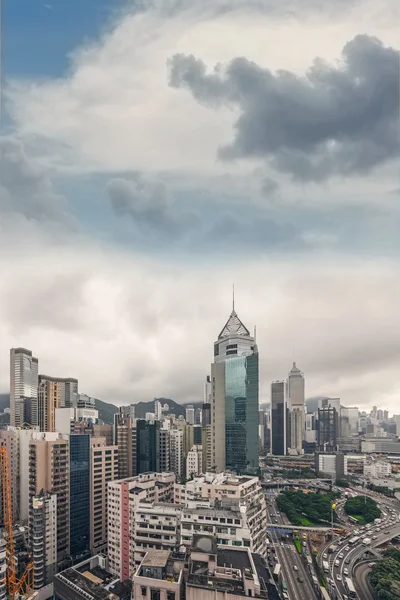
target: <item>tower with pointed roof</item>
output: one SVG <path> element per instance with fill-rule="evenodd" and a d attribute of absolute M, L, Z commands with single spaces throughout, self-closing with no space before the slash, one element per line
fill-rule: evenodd
<path fill-rule="evenodd" d="M 305 413 L 305 382 L 304 375 L 301 370 L 297 367 L 296 362 L 293 362 L 293 366 L 288 377 L 288 392 L 290 412 L 290 438 L 289 447 L 301 454 L 302 450 L 304 433 Z"/>
<path fill-rule="evenodd" d="M 211 448 L 209 468 L 220 471 L 229 470 L 239 473 L 255 473 L 258 468 L 258 419 L 259 397 L 259 362 L 257 345 L 254 337 L 240 319 L 236 311 L 233 299 L 232 311 L 214 344 L 214 362 L 212 366 L 212 391 Z"/>

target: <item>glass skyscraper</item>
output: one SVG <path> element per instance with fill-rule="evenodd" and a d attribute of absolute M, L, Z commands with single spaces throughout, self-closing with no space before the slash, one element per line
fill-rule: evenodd
<path fill-rule="evenodd" d="M 257 472 L 258 466 L 258 421 L 259 399 L 259 358 L 255 339 L 241 321 L 234 309 L 214 345 L 214 363 L 212 367 L 212 407 L 211 465 L 207 467 L 222 470 L 227 469 L 240 474 Z"/>
<path fill-rule="evenodd" d="M 90 544 L 90 435 L 86 434 L 70 435 L 70 553 L 73 558 L 84 555 L 89 552 Z"/>

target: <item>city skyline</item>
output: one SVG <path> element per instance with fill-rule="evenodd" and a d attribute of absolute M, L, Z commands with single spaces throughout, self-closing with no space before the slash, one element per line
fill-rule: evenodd
<path fill-rule="evenodd" d="M 285 377 L 293 360 L 307 375 L 307 395 L 341 396 L 344 405 L 385 406 L 394 413 L 399 396 L 398 371 L 400 338 L 397 322 L 397 299 L 400 295 L 397 184 L 398 60 L 398 2 L 385 0 L 378 7 L 371 0 L 337 1 L 220 0 L 147 2 L 59 0 L 48 7 L 38 0 L 4 2 L 2 61 L 2 118 L 0 127 L 0 270 L 4 284 L 0 287 L 0 393 L 8 391 L 7 349 L 26 345 L 41 359 L 44 373 L 77 377 L 91 395 L 119 404 L 165 395 L 184 403 L 198 401 L 210 360 L 210 344 L 230 304 L 231 283 L 236 282 L 238 311 L 251 329 L 256 323 L 260 358 L 260 402 L 268 401 L 270 381 Z"/>

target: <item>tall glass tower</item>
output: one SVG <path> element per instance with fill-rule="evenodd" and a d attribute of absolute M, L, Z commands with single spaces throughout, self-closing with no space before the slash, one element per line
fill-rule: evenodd
<path fill-rule="evenodd" d="M 239 318 L 234 307 L 230 316 L 214 344 L 214 362 L 212 366 L 212 408 L 211 465 L 207 466 L 221 471 L 227 469 L 241 474 L 246 473 L 255 473 L 258 468 L 258 421 L 259 399 L 259 358 L 255 338 L 244 325 Z"/>

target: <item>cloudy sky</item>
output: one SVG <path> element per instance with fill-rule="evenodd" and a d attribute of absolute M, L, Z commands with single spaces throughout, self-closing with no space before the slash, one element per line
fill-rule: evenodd
<path fill-rule="evenodd" d="M 41 373 L 79 377 L 81 391 L 120 404 L 167 396 L 182 402 L 202 400 L 203 381 L 209 370 L 215 339 L 231 311 L 231 289 L 235 282 L 237 312 L 249 329 L 257 325 L 261 378 L 260 401 L 268 401 L 270 381 L 285 377 L 294 359 L 305 373 L 307 394 L 340 396 L 345 405 L 378 406 L 395 412 L 400 403 L 400 245 L 398 84 L 399 80 L 398 26 L 400 9 L 397 0 L 127 0 L 3 0 L 2 110 L 0 150 L 0 391 L 8 391 L 9 347 L 28 346 L 39 357 Z"/>

